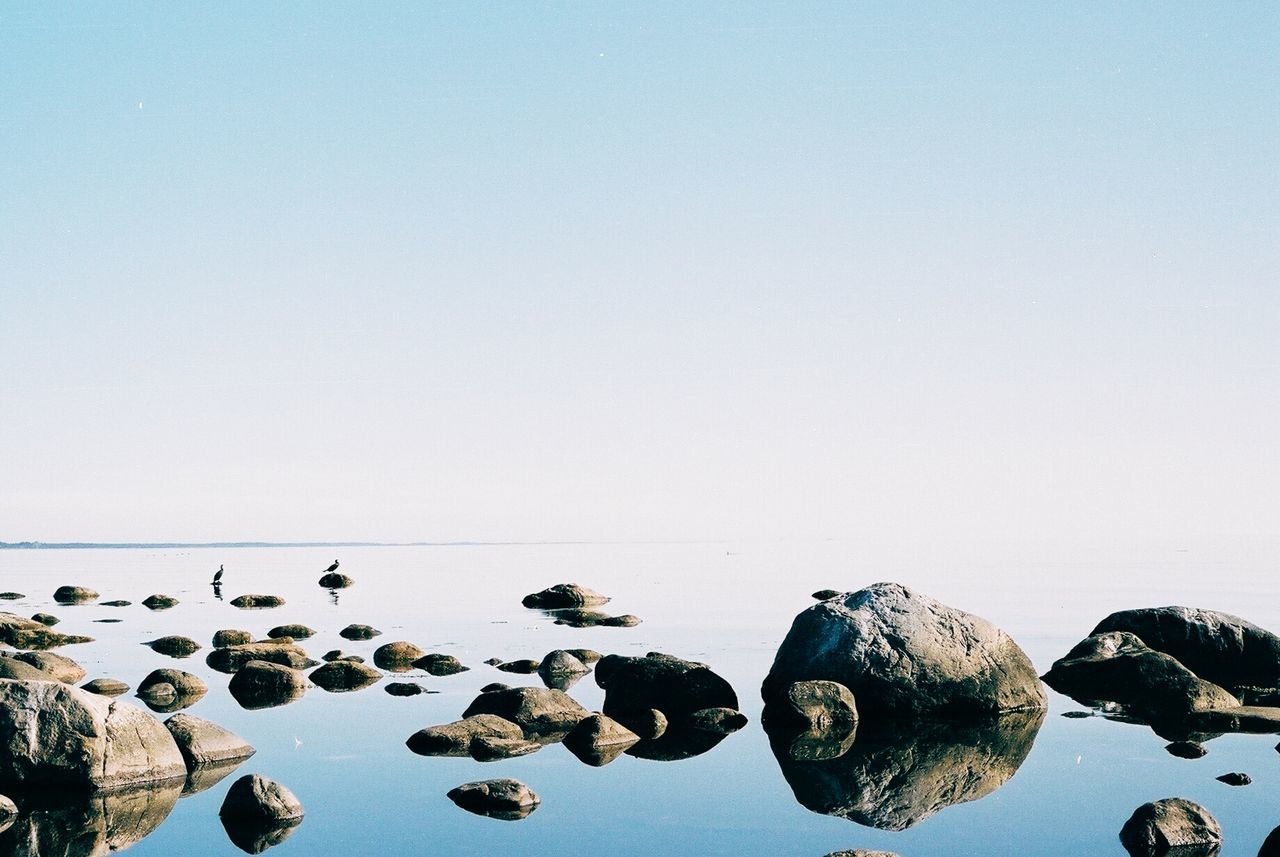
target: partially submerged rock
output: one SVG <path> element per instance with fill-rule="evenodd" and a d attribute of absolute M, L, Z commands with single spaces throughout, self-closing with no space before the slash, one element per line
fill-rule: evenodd
<path fill-rule="evenodd" d="M 137 694 L 153 710 L 169 713 L 192 705 L 204 696 L 208 689 L 204 681 L 193 674 L 179 670 L 169 669 L 152 670 L 139 684 Z M 169 688 L 166 693 L 161 688 Z"/>
<path fill-rule="evenodd" d="M 563 609 L 545 610 L 546 614 L 554 619 L 556 625 L 565 625 L 577 628 L 584 628 L 597 626 L 610 627 L 632 627 L 641 624 L 641 619 L 631 614 L 625 614 L 616 616 L 607 614 L 601 611 L 581 608 L 567 608 Z"/>
<path fill-rule="evenodd" d="M 611 762 L 629 748 L 641 740 L 640 736 L 610 717 L 600 714 L 593 714 L 581 720 L 565 737 L 563 741 L 566 748 L 577 758 L 584 763 L 594 767 L 599 767 Z"/>
<path fill-rule="evenodd" d="M 463 784 L 449 791 L 446 795 L 459 807 L 471 812 L 493 818 L 505 820 L 518 820 L 527 817 L 539 804 L 539 798 L 524 784 L 516 780 L 503 778 Z"/>
<path fill-rule="evenodd" d="M 1241 772 L 1231 772 L 1215 777 L 1218 781 L 1231 786 L 1244 786 L 1252 783 L 1252 779 L 1248 774 Z"/>
<path fill-rule="evenodd" d="M 478 761 L 485 762 L 494 761 L 528 755 L 541 749 L 541 744 L 521 738 L 505 738 L 486 736 L 478 736 L 472 739 L 468 749 L 471 757 Z"/>
<path fill-rule="evenodd" d="M 493 714 L 517 724 L 525 733 L 543 736 L 563 735 L 591 713 L 561 691 L 549 688 L 514 688 L 480 694 L 463 713 L 464 718 L 479 714 Z"/>
<path fill-rule="evenodd" d="M 22 783 L 27 787 L 114 788 L 186 777 L 186 768 L 175 742 L 160 723 L 139 708 L 54 681 L 24 681 L 0 680 L 0 781 Z"/>
<path fill-rule="evenodd" d="M 794 682 L 765 709 L 764 718 L 771 723 L 786 728 L 815 733 L 837 732 L 843 734 L 849 733 L 856 727 L 858 720 L 856 701 L 848 689 L 837 682 L 818 680 Z"/>
<path fill-rule="evenodd" d="M 341 589 L 349 587 L 354 583 L 353 579 L 346 575 L 338 572 L 328 572 L 319 579 L 318 584 L 322 587 L 330 589 Z"/>
<path fill-rule="evenodd" d="M 154 651 L 160 654 L 176 658 L 185 658 L 202 648 L 199 643 L 190 638 L 179 635 L 169 635 L 144 643 Z"/>
<path fill-rule="evenodd" d="M 529 659 L 518 659 L 513 661 L 503 662 L 496 665 L 496 668 L 501 671 L 517 674 L 531 674 L 537 671 L 540 665 L 540 661 Z"/>
<path fill-rule="evenodd" d="M 395 641 L 381 645 L 375 650 L 373 658 L 375 664 L 383 669 L 395 671 L 406 671 L 412 669 L 415 661 L 427 654 L 414 644 L 407 641 Z"/>
<path fill-rule="evenodd" d="M 725 734 L 730 734 L 739 730 L 747 725 L 748 719 L 740 712 L 732 708 L 714 707 L 696 711 L 688 715 L 686 719 L 687 726 L 694 729 Z"/>
<path fill-rule="evenodd" d="M 348 692 L 362 689 L 382 679 L 382 674 L 377 670 L 362 663 L 348 660 L 335 660 L 319 667 L 310 674 L 310 680 L 328 692 Z"/>
<path fill-rule="evenodd" d="M 56 626 L 61 621 L 58 617 L 48 613 L 38 612 L 31 617 L 32 620 L 40 623 L 48 627 Z"/>
<path fill-rule="evenodd" d="M 237 735 L 213 722 L 185 713 L 178 713 L 167 719 L 164 724 L 172 736 L 189 770 L 214 764 L 247 758 L 255 753 L 255 749 Z"/>
<path fill-rule="evenodd" d="M 4 592 L 0 592 L 0 600 L 20 600 L 26 597 L 25 594 L 11 591 L 6 591 Z"/>
<path fill-rule="evenodd" d="M 125 599 L 116 599 L 99 602 L 99 606 L 117 608 L 121 608 L 131 606 L 133 602 Z"/>
<path fill-rule="evenodd" d="M 224 648 L 237 645 L 241 645 L 253 642 L 253 635 L 248 631 L 236 629 L 222 629 L 215 632 L 212 639 L 212 645 L 216 648 Z"/>
<path fill-rule="evenodd" d="M 0 613 L 0 642 L 18 649 L 46 650 L 72 644 L 92 642 L 92 638 L 75 635 L 65 635 L 52 630 L 46 625 L 38 621 L 8 613 Z"/>
<path fill-rule="evenodd" d="M 538 670 L 539 675 L 547 686 L 565 690 L 584 675 L 592 670 L 574 655 L 564 650 L 554 650 L 543 657 L 539 663 Z"/>
<path fill-rule="evenodd" d="M 530 608 L 553 609 L 593 606 L 607 603 L 610 599 L 606 596 L 575 583 L 553 585 L 541 591 L 527 595 L 522 601 L 523 606 Z"/>
<path fill-rule="evenodd" d="M 54 600 L 60 604 L 68 605 L 86 603 L 99 599 L 99 593 L 86 587 L 71 585 L 65 585 L 57 588 L 53 594 Z"/>
<path fill-rule="evenodd" d="M 1133 814 L 1119 833 L 1122 844 L 1134 857 L 1163 854 L 1171 848 L 1197 849 L 1176 852 L 1182 854 L 1194 855 L 1215 853 L 1222 840 L 1221 828 L 1215 818 L 1200 805 L 1182 798 L 1169 798 L 1141 805 Z"/>
<path fill-rule="evenodd" d="M 176 606 L 180 601 L 176 598 L 171 596 L 160 594 L 153 594 L 142 601 L 142 605 L 151 610 L 159 610 L 168 609 Z"/>
<path fill-rule="evenodd" d="M 283 606 L 285 602 L 282 597 L 272 595 L 252 594 L 245 594 L 231 600 L 230 604 L 235 607 L 243 609 L 258 609 L 273 608 Z"/>
<path fill-rule="evenodd" d="M 415 682 L 397 682 L 388 682 L 384 687 L 385 692 L 392 696 L 403 697 L 414 696 L 422 694 L 424 690 L 423 686 Z"/>
<path fill-rule="evenodd" d="M 1202 758 L 1208 752 L 1204 745 L 1195 741 L 1183 740 L 1185 741 L 1175 741 L 1166 745 L 1165 749 L 1169 754 L 1179 758 L 1190 759 Z"/>
<path fill-rule="evenodd" d="M 830 680 L 846 686 L 857 700 L 862 717 L 942 716 L 967 717 L 1046 708 L 1046 697 L 1029 658 L 1008 635 L 984 619 L 952 608 L 895 583 L 879 583 L 842 597 L 814 604 L 798 615 L 780 647 L 761 691 L 766 703 L 780 698 L 795 681 Z"/>
<path fill-rule="evenodd" d="M 1054 664 L 1044 678 L 1045 682 L 1058 691 L 1085 703 L 1114 702 L 1125 706 L 1141 717 L 1149 719 L 1200 711 L 1239 707 L 1239 701 L 1222 687 L 1200 678 L 1171 656 L 1151 649 L 1139 637 L 1127 632 L 1108 632 L 1091 636 L 1075 646 L 1068 654 Z"/>
<path fill-rule="evenodd" d="M 339 635 L 345 639 L 354 641 L 359 640 L 367 640 L 377 636 L 381 635 L 381 631 L 367 624 L 350 624 L 339 631 Z"/>
<path fill-rule="evenodd" d="M 502 717 L 491 714 L 477 714 L 451 723 L 427 727 L 413 734 L 406 742 L 410 750 L 416 754 L 430 756 L 468 756 L 471 742 L 478 737 L 523 739 L 523 731 L 520 726 Z"/>
<path fill-rule="evenodd" d="M 237 670 L 228 685 L 229 692 L 243 708 L 252 710 L 285 705 L 301 697 L 306 690 L 306 676 L 298 670 L 281 664 L 262 661 L 250 661 Z"/>
<path fill-rule="evenodd" d="M 602 711 L 626 723 L 629 714 L 655 709 L 662 712 L 671 722 L 703 709 L 716 708 L 738 709 L 737 695 L 728 682 L 704 664 L 650 651 L 644 658 L 610 655 L 603 658 L 596 664 L 595 675 L 597 684 L 606 690 Z"/>
<path fill-rule="evenodd" d="M 206 664 L 216 671 L 227 673 L 234 673 L 251 661 L 264 661 L 281 665 L 294 669 L 303 669 L 316 665 L 302 649 L 289 643 L 269 642 L 265 641 L 238 645 L 213 650 L 206 658 Z"/>
<path fill-rule="evenodd" d="M 412 666 L 422 670 L 433 676 L 442 677 L 464 672 L 470 669 L 461 663 L 455 656 L 441 653 L 428 653 L 418 658 L 412 662 Z"/>
<path fill-rule="evenodd" d="M 104 696 L 113 697 L 124 694 L 130 689 L 129 685 L 116 679 L 104 677 L 94 679 L 81 686 L 82 690 Z"/>
<path fill-rule="evenodd" d="M 248 774 L 237 780 L 229 789 L 219 812 L 221 817 L 258 821 L 275 821 L 301 819 L 304 814 L 302 805 L 290 790 L 277 782 L 256 774 Z"/>

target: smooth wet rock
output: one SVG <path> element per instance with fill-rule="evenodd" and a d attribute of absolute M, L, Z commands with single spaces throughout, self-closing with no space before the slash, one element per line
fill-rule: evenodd
<path fill-rule="evenodd" d="M 21 812 L 14 824 L 0 834 L 0 853 L 12 857 L 98 857 L 123 851 L 141 841 L 161 825 L 175 806 L 182 792 L 183 779 L 172 779 L 143 786 L 88 792 L 62 791 L 42 791 L 24 795 Z"/>
<path fill-rule="evenodd" d="M 816 603 L 798 615 L 777 653 L 761 691 L 766 703 L 780 698 L 795 681 L 828 680 L 844 685 L 856 697 L 861 717 L 936 716 L 961 717 L 1046 708 L 1046 697 L 1030 660 L 1012 638 L 985 619 L 957 610 L 896 583 L 879 583 L 840 598 Z"/>
<path fill-rule="evenodd" d="M 595 678 L 598 685 L 606 690 L 602 711 L 624 722 L 630 713 L 658 709 L 670 722 L 707 708 L 738 709 L 738 698 L 729 683 L 704 664 L 650 651 L 645 657 L 606 656 L 596 664 Z"/>
<path fill-rule="evenodd" d="M 565 693 L 551 688 L 514 688 L 480 694 L 463 713 L 464 718 L 478 714 L 493 714 L 515 723 L 527 733 L 545 736 L 566 733 L 590 713 Z"/>
<path fill-rule="evenodd" d="M 116 679 L 103 677 L 94 679 L 81 686 L 82 690 L 104 696 L 112 697 L 119 696 L 129 691 L 130 685 Z"/>
<path fill-rule="evenodd" d="M 424 688 L 420 684 L 413 682 L 390 682 L 384 686 L 384 690 L 390 695 L 400 697 L 404 697 L 420 695 L 424 692 Z"/>
<path fill-rule="evenodd" d="M 167 719 L 164 724 L 172 736 L 189 770 L 203 766 L 247 758 L 255 753 L 254 748 L 237 735 L 213 722 L 185 713 L 178 713 Z"/>
<path fill-rule="evenodd" d="M 238 645 L 212 650 L 206 658 L 206 664 L 216 671 L 227 673 L 233 673 L 239 670 L 246 664 L 254 660 L 270 662 L 294 669 L 304 669 L 316 665 L 302 649 L 289 643 L 259 641 L 252 643 Z"/>
<path fill-rule="evenodd" d="M 1208 752 L 1204 745 L 1195 741 L 1175 741 L 1166 745 L 1165 749 L 1169 754 L 1179 758 L 1190 759 L 1195 759 L 1204 757 Z"/>
<path fill-rule="evenodd" d="M 747 725 L 748 721 L 747 717 L 735 709 L 719 707 L 697 710 L 688 715 L 685 722 L 690 728 L 724 734 L 729 734 L 738 731 Z"/>
<path fill-rule="evenodd" d="M 48 627 L 56 626 L 61 621 L 58 617 L 47 613 L 39 612 L 31 616 L 32 620 L 40 623 Z"/>
<path fill-rule="evenodd" d="M 475 760 L 483 762 L 494 761 L 528 755 L 542 748 L 541 744 L 521 738 L 502 738 L 486 736 L 478 736 L 473 738 L 469 746 L 469 753 Z"/>
<path fill-rule="evenodd" d="M 1231 786 L 1244 786 L 1252 783 L 1252 779 L 1248 774 L 1241 772 L 1231 772 L 1216 777 L 1217 780 Z"/>
<path fill-rule="evenodd" d="M 345 639 L 354 641 L 359 640 L 367 640 L 382 634 L 380 630 L 365 624 L 350 624 L 342 629 L 338 634 Z"/>
<path fill-rule="evenodd" d="M 178 605 L 179 601 L 176 597 L 160 594 L 154 594 L 142 600 L 142 605 L 151 610 L 159 610 L 168 609 Z"/>
<path fill-rule="evenodd" d="M 414 662 L 426 654 L 422 649 L 407 641 L 394 641 L 379 646 L 375 651 L 373 657 L 374 662 L 379 668 L 395 671 L 406 671 L 413 668 Z"/>
<path fill-rule="evenodd" d="M 539 798 L 524 784 L 516 780 L 503 778 L 469 783 L 464 784 L 449 791 L 447 795 L 457 806 L 473 813 L 504 820 L 518 820 L 527 817 L 539 804 Z"/>
<path fill-rule="evenodd" d="M 510 720 L 491 714 L 478 714 L 450 723 L 427 727 L 413 734 L 406 742 L 410 750 L 419 755 L 436 756 L 468 756 L 471 742 L 475 737 L 486 737 L 520 739 L 524 737 L 522 728 Z"/>
<path fill-rule="evenodd" d="M 0 613 L 0 642 L 18 649 L 46 650 L 72 644 L 92 642 L 92 638 L 78 635 L 65 635 L 55 631 L 41 622 L 8 613 Z"/>
<path fill-rule="evenodd" d="M 1179 851 L 1178 854 L 1211 854 L 1222 842 L 1222 831 L 1216 819 L 1202 806 L 1183 798 L 1169 798 L 1145 804 L 1137 809 L 1123 827 L 1120 833 L 1121 842 L 1134 857 L 1163 854 L 1171 848 L 1202 849 L 1193 851 Z"/>
<path fill-rule="evenodd" d="M 174 669 L 157 669 L 148 674 L 138 685 L 138 692 L 142 693 L 146 688 L 159 683 L 167 683 L 173 686 L 176 692 L 183 695 L 192 695 L 203 696 L 208 690 L 207 684 L 199 677 L 191 673 Z"/>
<path fill-rule="evenodd" d="M 322 665 L 310 673 L 309 680 L 328 692 L 347 692 L 359 690 L 369 686 L 382 679 L 382 673 L 375 669 L 359 662 L 348 660 L 337 660 Z"/>
<path fill-rule="evenodd" d="M 1029 711 L 956 722 L 879 720 L 859 722 L 856 738 L 834 754 L 818 752 L 805 745 L 800 757 L 793 756 L 794 731 L 766 725 L 772 751 L 799 804 L 813 812 L 848 819 L 859 824 L 885 830 L 905 830 L 949 806 L 982 798 L 1004 785 L 1026 759 L 1044 717 L 1044 711 Z"/>
<path fill-rule="evenodd" d="M 1120 611 L 1112 614 L 1098 624 L 1092 633 L 1127 632 L 1135 635 L 1150 648 L 1169 655 L 1204 680 L 1232 689 L 1244 686 L 1274 688 L 1280 685 L 1280 637 L 1239 617 L 1211 610 L 1173 606 Z"/>
<path fill-rule="evenodd" d="M 230 601 L 231 606 L 243 609 L 263 609 L 283 606 L 285 602 L 282 597 L 272 595 L 252 594 L 247 594 L 236 597 Z"/>
<path fill-rule="evenodd" d="M 304 814 L 302 805 L 289 789 L 277 782 L 256 774 L 248 774 L 237 780 L 229 789 L 219 812 L 221 817 L 267 821 L 277 821 L 302 818 Z"/>
<path fill-rule="evenodd" d="M 212 645 L 216 648 L 224 648 L 237 645 L 241 645 L 253 642 L 253 635 L 248 631 L 236 629 L 222 629 L 215 632 L 212 639 Z"/>
<path fill-rule="evenodd" d="M 439 677 L 452 675 L 470 670 L 453 655 L 437 653 L 428 653 L 411 662 L 414 667 L 425 671 L 431 675 Z"/>
<path fill-rule="evenodd" d="M 541 662 L 530 659 L 519 659 L 514 661 L 503 662 L 496 665 L 497 670 L 515 674 L 531 674 L 537 672 Z"/>
<path fill-rule="evenodd" d="M 1239 707 L 1239 701 L 1223 688 L 1197 676 L 1172 656 L 1153 650 L 1135 635 L 1127 632 L 1109 632 L 1091 636 L 1075 646 L 1066 656 L 1054 663 L 1043 679 L 1052 688 L 1082 702 L 1095 704 L 1102 701 L 1119 703 L 1140 717 L 1148 719 L 1174 716 L 1188 712 Z"/>
<path fill-rule="evenodd" d="M 86 587 L 70 585 L 64 585 L 55 590 L 53 596 L 54 600 L 60 604 L 79 604 L 94 601 L 99 598 L 99 593 Z"/>
<path fill-rule="evenodd" d="M 330 572 L 323 575 L 318 582 L 319 586 L 330 589 L 341 589 L 349 587 L 354 584 L 354 580 L 347 575 L 337 572 Z"/>
<path fill-rule="evenodd" d="M 575 757 L 584 763 L 594 767 L 599 767 L 611 762 L 629 748 L 641 740 L 640 736 L 612 718 L 601 714 L 593 714 L 583 719 L 565 736 L 563 743 Z"/>
<path fill-rule="evenodd" d="M 194 640 L 180 635 L 169 635 L 145 643 L 157 653 L 176 658 L 186 658 L 203 647 Z"/>
<path fill-rule="evenodd" d="M 574 583 L 553 585 L 541 591 L 527 595 L 522 601 L 523 606 L 529 608 L 554 609 L 590 606 L 607 603 L 610 599 L 599 593 Z"/>
<path fill-rule="evenodd" d="M 112 788 L 153 782 L 185 776 L 186 769 L 175 743 L 160 723 L 139 708 L 55 681 L 26 681 L 0 680 L 0 782 L 19 782 L 29 787 Z"/>
<path fill-rule="evenodd" d="M 299 670 L 280 664 L 263 661 L 250 661 L 236 671 L 228 685 L 229 692 L 241 707 L 251 710 L 285 705 L 301 697 L 306 690 L 306 676 Z"/>
<path fill-rule="evenodd" d="M 851 731 L 857 726 L 858 716 L 856 702 L 851 692 L 841 684 L 830 681 L 817 680 L 794 682 L 766 708 L 763 717 L 772 724 L 813 733 L 839 732 L 843 734 Z"/>

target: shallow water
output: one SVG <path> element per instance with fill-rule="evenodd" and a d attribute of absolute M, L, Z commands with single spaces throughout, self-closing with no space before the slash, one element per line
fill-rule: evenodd
<path fill-rule="evenodd" d="M 227 788 L 240 773 L 257 772 L 288 785 L 306 807 L 306 819 L 270 854 L 823 854 L 848 847 L 892 850 L 906 857 L 940 854 L 1045 855 L 1122 854 L 1117 832 L 1138 804 L 1179 795 L 1205 804 L 1225 828 L 1224 857 L 1251 857 L 1280 818 L 1280 761 L 1273 736 L 1228 735 L 1211 740 L 1202 760 L 1175 759 L 1149 728 L 1097 718 L 1064 718 L 1081 707 L 1056 693 L 1042 725 L 1008 739 L 982 735 L 892 737 L 815 777 L 781 768 L 760 725 L 759 686 L 794 615 L 812 603 L 808 593 L 820 588 L 855 589 L 878 580 L 899 580 L 945 602 L 989 618 L 1016 637 L 1042 672 L 1113 609 L 1181 603 L 1235 612 L 1269 628 L 1280 627 L 1280 603 L 1269 550 L 1158 550 L 973 560 L 931 557 L 925 549 L 892 561 L 839 542 L 746 544 L 538 545 L 336 548 L 0 550 L 0 587 L 27 595 L 0 608 L 25 615 L 44 610 L 64 619 L 56 630 L 96 637 L 96 642 L 59 649 L 97 676 L 117 677 L 134 686 L 153 668 L 174 667 L 197 673 L 211 691 L 188 711 L 238 732 L 259 751 L 228 778 L 193 796 L 151 795 L 146 806 L 109 807 L 112 824 L 144 835 L 131 854 L 237 855 L 216 814 Z M 605 653 L 636 654 L 657 650 L 706 662 L 733 684 L 751 724 L 702 755 L 670 763 L 623 756 L 603 768 L 587 767 L 557 744 L 525 757 L 491 763 L 415 756 L 403 743 L 414 730 L 457 719 L 481 686 L 493 681 L 539 686 L 538 677 L 504 674 L 481 663 L 488 658 L 536 658 L 561 647 L 589 647 Z M 244 711 L 226 691 L 228 677 L 205 666 L 211 635 L 218 628 L 242 628 L 262 637 L 274 625 L 304 623 L 320 632 L 302 644 L 313 657 L 334 648 L 367 656 L 380 644 L 399 639 L 460 657 L 472 670 L 442 679 L 410 673 L 433 693 L 399 699 L 383 691 L 386 680 L 356 693 L 328 693 L 314 686 L 292 705 Z M 638 628 L 569 628 L 519 604 L 526 593 L 563 581 L 580 582 L 614 597 L 606 610 L 643 617 Z M 543 800 L 529 818 L 510 823 L 473 815 L 454 806 L 444 795 L 460 783 L 504 775 L 525 781 Z M 882 775 L 906 760 L 941 793 L 976 798 L 923 816 Z M 51 594 L 61 584 L 80 584 L 135 603 L 125 608 L 56 605 Z M 167 633 L 192 636 L 206 647 L 188 659 L 167 658 L 140 644 Z M 334 598 L 315 581 L 336 555 L 357 583 Z M 49 830 L 97 824 L 104 812 L 65 807 L 49 813 Z M 239 611 L 227 602 L 247 592 L 281 594 L 285 607 Z M 861 819 L 902 830 L 881 829 L 808 809 L 858 801 Z M 586 707 L 598 710 L 603 695 L 589 675 L 569 692 Z M 371 624 L 384 632 L 372 641 L 349 642 L 336 633 L 352 622 Z M 179 606 L 154 613 L 138 603 L 153 592 L 178 596 Z M 1247 771 L 1254 784 L 1234 789 L 1213 779 L 1229 771 Z M 993 775 L 968 785 L 954 775 L 966 764 Z M 220 563 L 227 567 L 220 601 L 207 583 Z"/>

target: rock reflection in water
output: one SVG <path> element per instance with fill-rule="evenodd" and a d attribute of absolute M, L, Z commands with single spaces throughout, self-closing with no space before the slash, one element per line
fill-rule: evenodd
<path fill-rule="evenodd" d="M 900 726 L 860 724 L 852 742 L 844 735 L 824 744 L 818 736 L 770 728 L 770 744 L 782 771 L 798 802 L 815 813 L 837 816 L 882 830 L 905 830 L 949 805 L 985 798 L 1013 776 L 1027 756 L 1044 718 L 1044 711 L 1008 714 L 996 719 L 967 723 L 918 722 Z M 846 751 L 835 756 L 846 743 Z"/>
<path fill-rule="evenodd" d="M 190 770 L 182 789 L 182 797 L 187 797 L 208 790 L 221 781 L 243 764 L 248 757 L 245 757 L 196 766 Z"/>
<path fill-rule="evenodd" d="M 285 841 L 302 822 L 301 818 L 277 820 L 253 819 L 221 817 L 221 821 L 229 839 L 238 848 L 250 854 L 258 854 Z"/>
<path fill-rule="evenodd" d="M 35 793 L 22 796 L 19 820 L 0 835 L 0 853 L 10 857 L 98 857 L 128 848 L 152 833 L 169 815 L 183 790 L 183 780 L 177 779 L 141 788 L 69 796 L 65 793 Z"/>
<path fill-rule="evenodd" d="M 636 758 L 657 761 L 676 761 L 694 757 L 708 752 L 726 738 L 728 733 L 702 730 L 680 724 L 671 726 L 661 735 L 654 739 L 642 740 L 626 749 L 625 753 Z"/>

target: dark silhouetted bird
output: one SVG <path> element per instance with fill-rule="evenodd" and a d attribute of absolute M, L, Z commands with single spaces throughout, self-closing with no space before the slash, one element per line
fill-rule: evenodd
<path fill-rule="evenodd" d="M 337 570 L 339 566 L 339 561 L 335 559 L 333 563 L 326 569 L 326 573 L 333 572 Z"/>
<path fill-rule="evenodd" d="M 213 585 L 217 586 L 220 582 L 223 575 L 224 571 L 223 565 L 220 565 L 218 571 L 214 574 L 212 582 Z"/>

